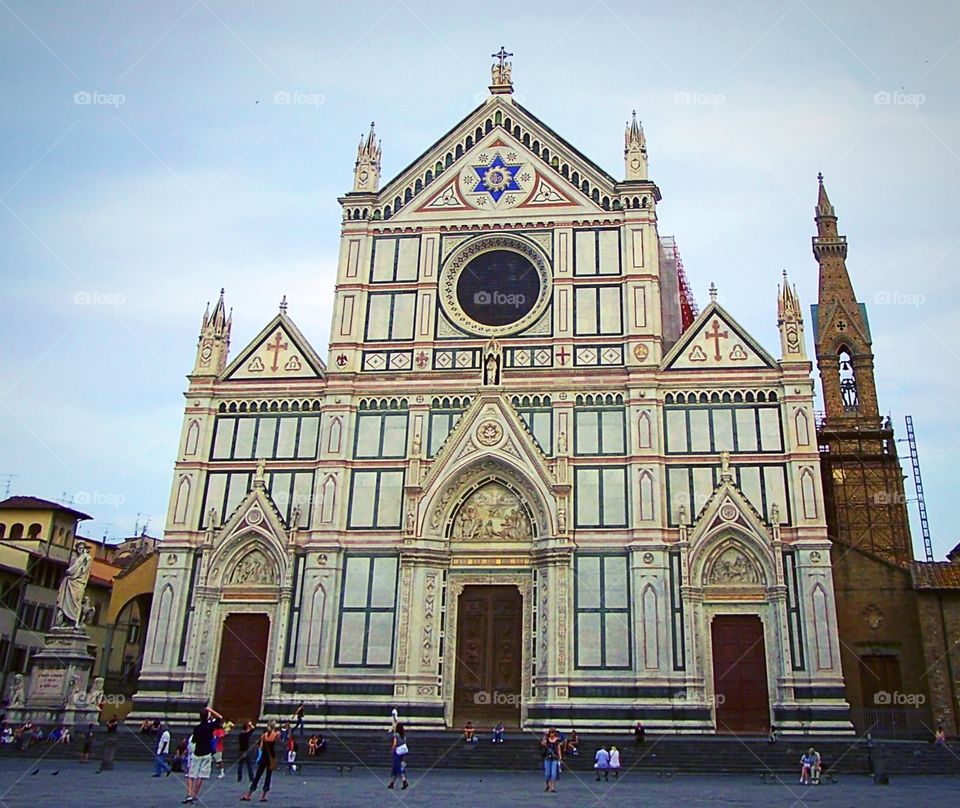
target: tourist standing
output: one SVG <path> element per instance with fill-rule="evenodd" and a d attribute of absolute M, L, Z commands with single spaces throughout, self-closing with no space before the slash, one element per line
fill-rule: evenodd
<path fill-rule="evenodd" d="M 166 761 L 166 758 L 170 750 L 171 734 L 165 725 L 161 725 L 157 744 L 155 760 L 155 772 L 152 777 L 160 777 L 163 773 L 170 774 L 170 768 Z"/>
<path fill-rule="evenodd" d="M 635 743 L 638 745 L 643 745 L 645 742 L 645 729 L 641 721 L 638 719 L 634 728 L 634 733 Z"/>
<path fill-rule="evenodd" d="M 214 731 L 217 727 L 217 723 L 223 717 L 212 708 L 208 707 L 200 711 L 200 721 L 192 731 L 193 752 L 190 760 L 187 778 L 187 796 L 182 802 L 186 804 L 196 802 L 204 780 L 210 778 L 212 763 L 214 740 Z"/>
<path fill-rule="evenodd" d="M 82 743 L 80 759 L 80 763 L 89 763 L 94 737 L 94 724 L 90 723 L 86 731 L 82 737 Z"/>
<path fill-rule="evenodd" d="M 295 732 L 299 731 L 301 734 L 304 730 L 305 703 L 301 702 L 298 706 L 293 714 L 293 718 L 295 719 L 295 724 L 293 730 Z"/>
<path fill-rule="evenodd" d="M 545 791 L 556 792 L 555 784 L 558 777 L 562 760 L 562 740 L 557 730 L 551 727 L 543 737 L 541 743 L 544 767 Z"/>
<path fill-rule="evenodd" d="M 240 799 L 249 802 L 260 781 L 260 777 L 265 775 L 260 802 L 267 802 L 267 795 L 270 790 L 272 779 L 272 775 L 276 768 L 276 743 L 280 736 L 275 727 L 274 721 L 269 721 L 265 732 L 261 736 L 259 743 L 259 758 L 256 773 L 247 792 Z"/>
<path fill-rule="evenodd" d="M 402 782 L 401 790 L 408 788 L 409 784 L 405 774 L 406 766 L 405 758 L 409 751 L 405 738 L 405 729 L 403 724 L 399 722 L 395 726 L 395 730 L 393 734 L 391 753 L 392 753 L 392 761 L 391 778 L 387 788 L 392 789 L 398 776 Z"/>
<path fill-rule="evenodd" d="M 251 760 L 250 739 L 256 728 L 255 722 L 247 721 L 238 736 L 238 745 L 239 757 L 237 765 L 237 782 L 243 782 L 243 767 L 246 765 L 248 776 L 248 780 L 252 782 L 254 778 L 254 770 Z"/>

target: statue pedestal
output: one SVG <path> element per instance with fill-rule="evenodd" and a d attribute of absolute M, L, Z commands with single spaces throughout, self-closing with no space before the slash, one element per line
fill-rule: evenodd
<path fill-rule="evenodd" d="M 58 626 L 45 635 L 45 649 L 33 657 L 29 688 L 24 707 L 9 709 L 14 721 L 31 720 L 35 723 L 72 726 L 84 726 L 98 721 L 98 705 L 87 691 L 95 658 L 88 650 L 90 639 L 85 629 Z"/>

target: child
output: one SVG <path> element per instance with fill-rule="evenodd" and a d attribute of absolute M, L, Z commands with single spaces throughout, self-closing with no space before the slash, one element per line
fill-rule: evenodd
<path fill-rule="evenodd" d="M 288 774 L 296 773 L 297 769 L 296 765 L 297 749 L 296 742 L 293 734 L 292 733 L 288 736 L 287 745 L 287 754 Z"/>
<path fill-rule="evenodd" d="M 223 779 L 225 775 L 224 769 L 223 758 L 224 738 L 227 731 L 224 726 L 218 721 L 213 732 L 213 759 L 219 769 L 218 779 Z"/>
<path fill-rule="evenodd" d="M 802 768 L 800 780 L 800 784 L 810 785 L 811 781 L 811 773 L 814 761 L 813 752 L 814 751 L 811 747 L 801 758 L 801 762 Z"/>

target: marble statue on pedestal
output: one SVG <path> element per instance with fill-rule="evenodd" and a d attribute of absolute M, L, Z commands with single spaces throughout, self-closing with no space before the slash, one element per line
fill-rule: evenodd
<path fill-rule="evenodd" d="M 56 626 L 79 629 L 82 625 L 84 614 L 84 594 L 90 574 L 92 561 L 87 544 L 78 540 L 74 546 L 74 556 L 70 563 L 60 584 L 57 599 Z"/>

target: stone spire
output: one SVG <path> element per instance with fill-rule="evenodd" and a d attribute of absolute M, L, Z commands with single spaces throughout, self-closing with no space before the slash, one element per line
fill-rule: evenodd
<path fill-rule="evenodd" d="M 218 376 L 226 366 L 232 325 L 232 310 L 227 314 L 224 298 L 224 289 L 221 289 L 219 298 L 211 314 L 209 302 L 204 312 L 193 374 L 199 376 Z"/>
<path fill-rule="evenodd" d="M 512 73 L 512 63 L 506 60 L 515 54 L 507 52 L 502 45 L 500 49 L 497 53 L 491 54 L 491 57 L 497 60 L 491 67 L 491 83 L 489 89 L 492 94 L 513 94 Z"/>
<path fill-rule="evenodd" d="M 359 193 L 374 193 L 378 190 L 381 167 L 381 146 L 376 136 L 374 122 L 371 122 L 369 133 L 365 138 L 361 135 L 354 172 L 354 184 L 353 191 Z"/>
<path fill-rule="evenodd" d="M 635 109 L 632 114 L 632 120 L 627 123 L 625 131 L 625 146 L 624 150 L 625 168 L 625 181 L 648 180 L 648 167 L 646 143 L 642 125 L 638 120 Z"/>
<path fill-rule="evenodd" d="M 802 312 L 796 288 L 788 283 L 787 274 L 784 269 L 782 286 L 778 286 L 778 324 L 781 340 L 781 355 L 784 360 L 806 360 Z"/>

